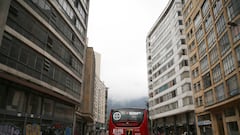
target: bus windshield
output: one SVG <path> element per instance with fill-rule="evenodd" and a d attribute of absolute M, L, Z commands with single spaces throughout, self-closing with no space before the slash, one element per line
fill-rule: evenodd
<path fill-rule="evenodd" d="M 123 110 L 119 109 L 117 110 L 113 110 L 112 113 L 112 117 L 113 123 L 117 126 L 138 126 L 142 123 L 144 116 L 144 110 L 131 110 L 125 109 Z"/>

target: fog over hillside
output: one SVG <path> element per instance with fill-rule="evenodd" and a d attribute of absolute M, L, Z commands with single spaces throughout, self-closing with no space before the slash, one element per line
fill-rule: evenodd
<path fill-rule="evenodd" d="M 108 109 L 107 113 L 108 112 L 107 114 L 109 115 L 110 110 L 116 108 L 126 108 L 130 107 L 139 108 L 147 108 L 147 106 L 146 106 L 148 98 L 146 97 L 140 97 L 142 98 L 132 99 L 131 101 L 131 99 L 123 101 L 117 101 L 113 99 L 108 99 L 108 104 L 107 108 L 108 106 L 107 111 Z"/>

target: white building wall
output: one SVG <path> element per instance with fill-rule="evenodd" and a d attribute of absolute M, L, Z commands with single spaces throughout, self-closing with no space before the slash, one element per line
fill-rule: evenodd
<path fill-rule="evenodd" d="M 105 123 L 105 111 L 106 107 L 105 109 L 106 97 L 105 99 L 106 95 L 106 87 L 104 83 L 97 77 L 95 79 L 95 94 L 94 98 L 95 96 L 94 105 L 94 118 L 95 122 L 104 123 Z"/>
<path fill-rule="evenodd" d="M 185 112 L 194 110 L 194 107 L 192 97 L 192 91 L 184 91 L 182 86 L 187 83 L 191 83 L 190 74 L 186 79 L 181 79 L 181 74 L 190 70 L 188 66 L 180 67 L 180 63 L 184 60 L 188 61 L 187 51 L 187 47 L 185 44 L 181 44 L 181 39 L 185 39 L 184 33 L 184 25 L 179 25 L 179 20 L 183 20 L 182 16 L 178 16 L 177 11 L 181 11 L 181 0 L 170 0 L 167 6 L 164 11 L 160 16 L 150 31 L 146 41 L 148 69 L 149 98 L 149 104 L 150 118 L 155 119 L 173 115 Z M 176 90 L 176 96 L 167 100 L 160 102 L 155 102 L 165 95 L 172 92 L 172 91 Z M 184 105 L 183 99 L 189 96 L 191 101 L 192 99 L 192 104 Z M 178 106 L 174 109 L 171 109 L 171 104 L 176 102 Z M 163 86 L 170 87 L 162 91 L 156 92 L 161 88 L 162 90 Z M 185 48 L 185 55 L 181 55 L 181 50 Z M 170 60 L 174 60 L 174 65 L 169 64 Z M 166 66 L 167 66 L 164 70 L 159 70 Z M 168 73 L 174 70 L 170 76 Z M 181 34 L 180 29 L 183 29 Z M 170 82 L 175 79 L 175 82 Z M 161 109 L 165 107 L 167 109 Z M 170 53 L 172 49 L 172 53 Z M 167 65 L 172 65 L 168 66 Z"/>

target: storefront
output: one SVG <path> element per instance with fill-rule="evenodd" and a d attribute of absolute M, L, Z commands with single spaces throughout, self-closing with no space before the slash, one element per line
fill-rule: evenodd
<path fill-rule="evenodd" d="M 210 116 L 210 114 L 204 114 L 206 115 L 202 115 L 198 116 L 198 120 L 197 124 L 200 130 L 200 135 L 213 135 L 212 130 L 212 122 Z"/>
<path fill-rule="evenodd" d="M 194 116 L 195 116 L 194 112 L 188 112 L 184 113 L 176 115 L 163 118 L 162 118 L 155 120 L 153 124 L 154 124 L 153 133 L 167 134 L 172 135 L 180 135 L 188 132 L 188 134 L 195 134 L 195 129 L 196 129 L 195 125 L 195 121 Z"/>
<path fill-rule="evenodd" d="M 71 135 L 73 126 L 74 116 L 74 105 L 65 102 L 45 94 L 37 92 L 34 90 L 6 80 L 0 79 L 0 134 L 26 135 L 30 135 L 33 133 L 37 135 L 61 135 L 65 133 L 65 135 Z"/>

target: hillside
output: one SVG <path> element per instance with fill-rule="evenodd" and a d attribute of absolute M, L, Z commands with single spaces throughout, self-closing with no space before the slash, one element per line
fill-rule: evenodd
<path fill-rule="evenodd" d="M 146 103 L 147 103 L 147 99 L 149 98 L 145 97 L 142 97 L 140 98 L 131 100 L 123 101 L 116 101 L 112 99 L 109 99 L 108 102 L 108 106 L 107 111 L 108 109 L 107 113 L 108 112 L 107 114 L 109 115 L 110 110 L 116 108 L 125 108 L 130 107 L 143 108 L 147 108 Z"/>

